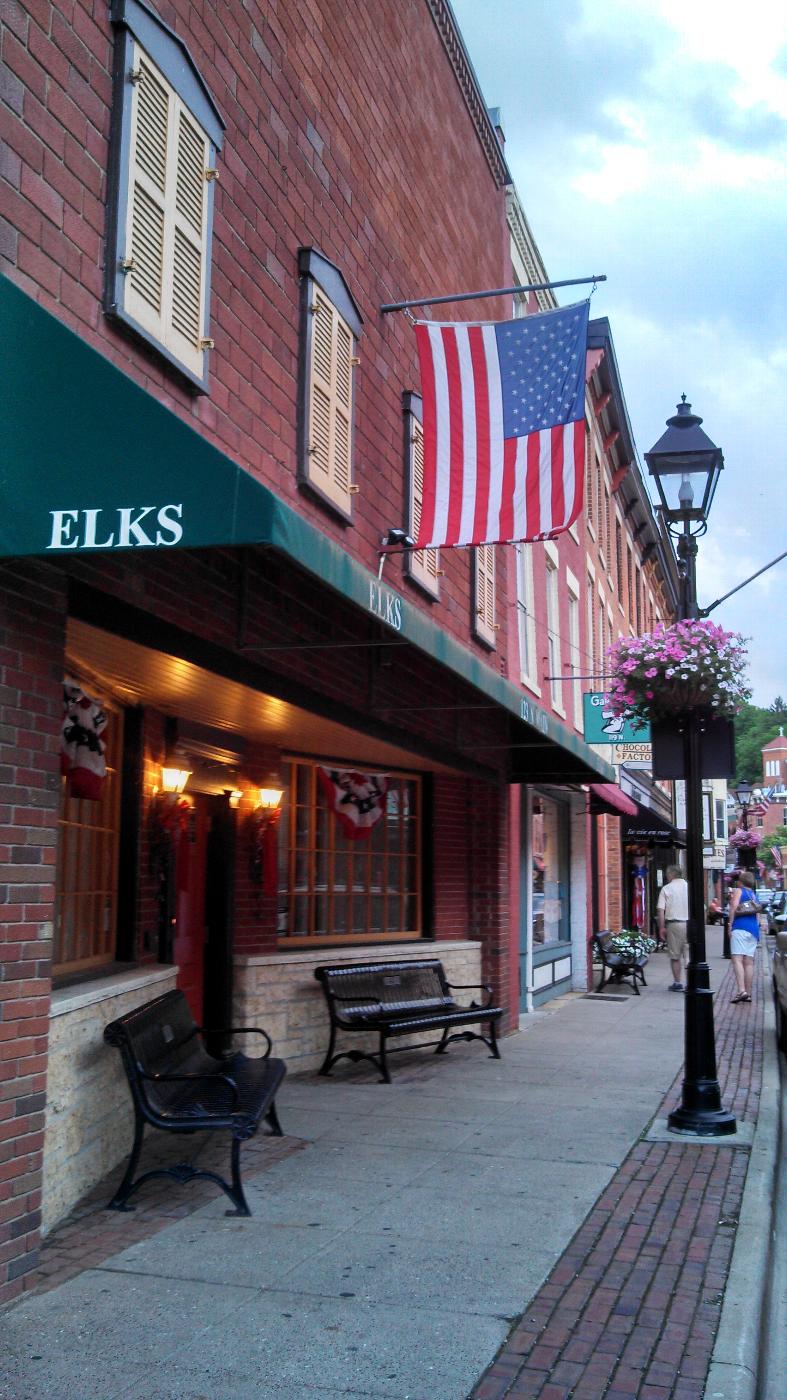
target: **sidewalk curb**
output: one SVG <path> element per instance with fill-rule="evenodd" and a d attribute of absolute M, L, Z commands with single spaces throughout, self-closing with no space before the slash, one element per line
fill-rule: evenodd
<path fill-rule="evenodd" d="M 780 1134 L 780 1084 L 774 1008 L 769 964 L 764 978 L 763 1051 L 762 1083 L 758 1118 L 748 1167 L 736 1237 L 717 1336 L 708 1373 L 705 1392 L 705 1400 L 756 1400 L 761 1337 L 770 1268 L 772 1244 L 772 1216 Z"/>

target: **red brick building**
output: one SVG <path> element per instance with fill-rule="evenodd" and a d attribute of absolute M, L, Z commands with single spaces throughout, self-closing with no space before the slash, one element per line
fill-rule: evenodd
<path fill-rule="evenodd" d="M 327 957 L 394 956 L 435 943 L 456 981 L 489 980 L 513 1027 L 521 1004 L 511 869 L 522 786 L 572 786 L 571 818 L 544 814 L 539 839 L 572 840 L 571 921 L 585 942 L 584 783 L 612 776 L 559 705 L 524 694 L 509 645 L 517 588 L 510 550 L 444 552 L 440 560 L 393 554 L 378 575 L 380 538 L 418 515 L 419 402 L 412 329 L 404 317 L 381 314 L 381 304 L 421 294 L 505 285 L 512 274 L 505 205 L 508 170 L 447 5 L 421 0 L 377 8 L 354 3 L 204 5 L 114 0 L 110 16 L 83 0 L 70 7 L 10 1 L 4 8 L 3 309 L 6 462 L 0 484 L 2 597 L 0 809 L 4 899 L 0 1033 L 0 1300 L 15 1296 L 31 1273 L 41 1227 L 49 1228 L 125 1151 L 130 1130 L 126 1092 L 101 1033 L 108 1020 L 179 981 L 204 1020 L 267 1025 L 292 1069 L 315 1067 L 326 1032 L 313 967 Z M 387 775 L 387 808 L 369 843 L 349 843 L 322 800 L 318 768 Z M 62 735 L 64 680 L 86 724 Z M 165 793 L 164 766 L 191 773 L 183 797 Z M 284 795 L 275 817 L 259 794 L 273 787 Z M 92 781 L 99 741 L 105 745 L 106 776 Z M 479 303 L 472 315 L 498 317 L 498 303 Z"/>

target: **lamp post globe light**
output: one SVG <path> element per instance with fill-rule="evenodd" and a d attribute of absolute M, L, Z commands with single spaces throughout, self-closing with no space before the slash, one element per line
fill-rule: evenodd
<path fill-rule="evenodd" d="M 716 1063 L 713 1005 L 709 968 L 706 960 L 702 838 L 703 828 L 700 738 L 704 716 L 690 709 L 682 719 L 686 817 L 686 872 L 689 894 L 687 990 L 685 996 L 685 1058 L 681 1105 L 668 1116 L 668 1126 L 672 1131 L 697 1136 L 722 1136 L 736 1132 L 735 1116 L 722 1108 Z M 684 394 L 675 415 L 667 420 L 667 430 L 644 458 L 656 484 L 665 523 L 676 541 L 680 575 L 680 620 L 697 619 L 696 576 L 697 539 L 707 531 L 707 519 L 723 465 L 723 454 L 701 428 L 702 418 L 693 414 Z"/>

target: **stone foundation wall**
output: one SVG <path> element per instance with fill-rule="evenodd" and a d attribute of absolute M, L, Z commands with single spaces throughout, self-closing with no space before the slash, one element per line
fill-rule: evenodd
<path fill-rule="evenodd" d="M 109 1022 L 174 987 L 177 969 L 169 967 L 132 972 L 54 993 L 51 1013 L 49 1043 L 48 1086 L 44 1141 L 42 1233 L 50 1231 L 97 1182 L 130 1152 L 133 1136 L 133 1110 L 129 1091 L 118 1051 L 103 1042 L 103 1030 Z"/>
<path fill-rule="evenodd" d="M 314 977 L 314 967 L 364 961 L 390 961 L 441 958 L 449 982 L 477 984 L 481 981 L 481 943 L 463 940 L 442 941 L 419 946 L 395 944 L 373 947 L 312 950 L 240 957 L 235 960 L 235 987 L 233 1023 L 237 1025 L 260 1025 L 271 1035 L 274 1045 L 274 1054 L 286 1060 L 289 1074 L 318 1070 L 325 1054 L 329 1036 L 328 1010 L 321 987 Z M 377 1049 L 378 1037 L 351 1034 L 337 1041 L 337 1049 Z M 457 998 L 464 1003 L 478 996 L 477 992 L 459 993 Z M 411 1039 L 440 1039 L 439 1031 L 432 1036 L 415 1037 Z M 396 1044 L 405 1045 L 411 1038 L 397 1037 Z"/>

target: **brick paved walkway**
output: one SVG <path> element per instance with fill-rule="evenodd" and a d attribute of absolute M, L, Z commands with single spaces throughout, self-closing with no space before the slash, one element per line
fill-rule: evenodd
<path fill-rule="evenodd" d="M 190 1215 L 217 1195 L 217 1187 L 209 1181 L 192 1181 L 186 1189 L 179 1188 L 171 1179 L 163 1178 L 147 1184 L 136 1199 L 139 1203 L 132 1212 L 106 1211 L 106 1207 L 123 1173 L 125 1162 L 103 1180 L 56 1229 L 42 1245 L 38 1272 L 31 1274 L 31 1291 L 40 1292 L 54 1288 L 86 1269 L 95 1267 L 114 1254 L 141 1240 L 151 1237 L 173 1221 Z M 204 1168 L 225 1175 L 229 1172 L 229 1142 L 225 1135 L 199 1133 L 190 1139 L 188 1152 L 184 1151 L 183 1140 L 163 1136 L 155 1149 L 146 1141 L 141 1169 L 170 1165 L 187 1157 Z M 276 1162 L 308 1145 L 297 1138 L 276 1137 L 261 1133 L 243 1146 L 243 1178 L 245 1182 L 269 1168 Z"/>
<path fill-rule="evenodd" d="M 639 1141 L 631 1151 L 472 1394 L 471 1400 L 674 1400 L 701 1400 L 719 1321 L 749 1157 L 747 1149 L 679 1141 L 664 1144 Z M 723 1102 L 743 1121 L 756 1121 L 762 1071 L 763 961 L 756 976 L 752 1004 L 729 1005 L 734 985 L 730 966 L 715 997 L 717 1062 Z M 664 1118 L 679 1101 L 682 1070 L 655 1116 Z"/>

